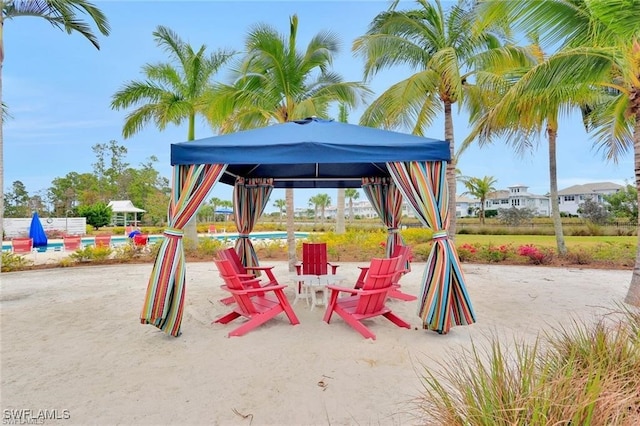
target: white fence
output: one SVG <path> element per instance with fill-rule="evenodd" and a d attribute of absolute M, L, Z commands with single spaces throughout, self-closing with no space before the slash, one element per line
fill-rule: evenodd
<path fill-rule="evenodd" d="M 86 217 L 70 217 L 68 218 L 39 218 L 45 232 L 52 231 L 58 231 L 70 235 L 86 235 Z M 22 237 L 28 237 L 32 218 L 3 218 L 3 229 L 5 238 Z"/>

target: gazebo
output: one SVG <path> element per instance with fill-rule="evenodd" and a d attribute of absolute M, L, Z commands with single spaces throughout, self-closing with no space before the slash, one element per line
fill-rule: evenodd
<path fill-rule="evenodd" d="M 195 213 L 213 186 L 220 182 L 233 186 L 234 217 L 239 235 L 235 248 L 245 265 L 256 265 L 258 261 L 249 237 L 255 223 L 262 213 L 273 188 L 362 188 L 388 229 L 387 256 L 402 239 L 399 230 L 402 200 L 406 201 L 422 224 L 433 231 L 433 244 L 423 277 L 418 312 L 424 328 L 444 334 L 454 325 L 466 325 L 476 322 L 456 250 L 447 233 L 449 221 L 446 167 L 451 155 L 448 142 L 396 132 L 313 118 L 171 145 L 171 163 L 173 167 L 173 180 L 169 214 L 169 225 L 152 271 L 141 316 L 142 324 L 151 324 L 174 336 L 179 336 L 184 305 L 185 267 L 182 229 Z"/>
<path fill-rule="evenodd" d="M 112 223 L 116 224 L 120 223 L 119 219 L 122 219 L 123 226 L 127 226 L 128 214 L 133 213 L 133 221 L 129 221 L 136 227 L 138 223 L 138 213 L 142 213 L 146 212 L 146 210 L 136 207 L 133 205 L 132 201 L 128 200 L 117 200 L 115 201 L 110 201 L 108 204 L 115 216 L 112 219 Z"/>

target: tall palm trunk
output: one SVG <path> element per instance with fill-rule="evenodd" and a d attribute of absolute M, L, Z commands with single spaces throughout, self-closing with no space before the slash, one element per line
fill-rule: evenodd
<path fill-rule="evenodd" d="M 634 162 L 635 180 L 638 196 L 638 204 L 640 207 L 640 87 L 634 90 L 636 96 L 632 100 L 632 105 L 631 107 L 635 117 L 634 136 Z M 640 306 L 640 216 L 639 214 L 637 227 L 638 239 L 635 264 L 628 292 L 625 299 L 625 302 L 635 306 Z"/>
<path fill-rule="evenodd" d="M 452 103 L 446 100 L 444 104 L 445 130 L 445 139 L 450 145 L 450 153 L 451 159 L 447 165 L 447 181 L 449 193 L 449 226 L 447 230 L 450 239 L 455 239 L 456 229 L 456 179 L 455 168 L 456 170 L 455 157 L 454 136 L 452 110 Z"/>
<path fill-rule="evenodd" d="M 184 239 L 183 243 L 185 248 L 191 250 L 196 250 L 198 246 L 197 221 L 197 213 L 184 227 L 183 231 L 184 233 Z M 187 140 L 192 142 L 195 138 L 195 114 L 190 114 L 188 121 L 188 135 Z M 214 220 L 215 218 L 215 207 L 214 209 Z"/>
<path fill-rule="evenodd" d="M 4 233 L 4 181 L 3 138 L 4 105 L 1 104 L 2 100 L 2 74 L 4 55 L 3 27 L 4 21 L 0 8 L 0 110 L 1 108 L 0 115 L 0 232 Z M 4 3 L 0 1 L 0 7 Z"/>
<path fill-rule="evenodd" d="M 285 192 L 286 212 L 286 227 L 287 235 L 288 257 L 288 266 L 289 272 L 295 272 L 296 256 L 295 225 L 294 216 L 294 194 L 292 188 L 287 188 Z"/>
<path fill-rule="evenodd" d="M 549 167 L 550 187 L 550 193 L 552 217 L 556 239 L 558 254 L 563 257 L 567 254 L 567 250 L 564 238 L 561 218 L 559 210 L 558 190 L 557 179 L 557 164 L 556 153 L 557 129 L 552 126 L 547 126 L 548 144 Z"/>
<path fill-rule="evenodd" d="M 337 191 L 337 200 L 336 223 L 336 231 L 335 229 L 336 234 L 345 234 L 345 189 L 340 187 Z"/>

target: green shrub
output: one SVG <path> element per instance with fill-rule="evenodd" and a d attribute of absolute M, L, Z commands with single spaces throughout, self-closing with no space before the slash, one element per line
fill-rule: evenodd
<path fill-rule="evenodd" d="M 477 260 L 477 256 L 478 248 L 471 244 L 462 244 L 461 246 L 457 247 L 457 251 L 459 258 L 461 262 L 471 262 Z"/>
<path fill-rule="evenodd" d="M 566 256 L 567 260 L 574 264 L 587 265 L 593 262 L 593 255 L 591 251 L 584 249 L 581 249 L 568 252 Z"/>
<path fill-rule="evenodd" d="M 1 272 L 8 272 L 20 270 L 32 265 L 33 263 L 32 261 L 14 253 L 10 252 L 4 252 L 3 250 L 1 258 L 2 262 L 1 268 Z"/>
<path fill-rule="evenodd" d="M 102 247 L 86 246 L 82 248 L 77 250 L 69 255 L 70 258 L 76 261 L 80 262 L 103 261 L 109 258 L 112 252 L 112 249 L 108 247 Z"/>
<path fill-rule="evenodd" d="M 198 246 L 195 252 L 187 251 L 187 255 L 189 255 L 204 259 L 213 259 L 216 253 L 219 249 L 223 247 L 223 242 L 217 239 L 209 238 L 200 238 L 198 242 Z M 159 251 L 159 245 L 156 251 L 154 257 L 157 256 L 157 252 Z M 152 249 L 152 254 L 154 251 Z"/>
<path fill-rule="evenodd" d="M 490 244 L 487 246 L 481 246 L 478 248 L 477 259 L 490 263 L 495 263 L 505 261 L 513 250 L 511 246 L 507 245 L 495 246 Z"/>
<path fill-rule="evenodd" d="M 87 225 L 91 225 L 95 229 L 108 225 L 111 221 L 112 213 L 111 207 L 109 207 L 106 203 L 98 202 L 92 205 L 82 205 L 78 207 L 78 215 L 86 217 Z"/>
<path fill-rule="evenodd" d="M 531 264 L 541 265 L 550 263 L 553 258 L 553 253 L 551 250 L 544 248 L 539 248 L 531 244 L 527 244 L 519 247 L 516 251 L 518 255 L 527 258 Z"/>
<path fill-rule="evenodd" d="M 407 245 L 411 246 L 423 243 L 429 243 L 432 239 L 432 230 L 425 228 L 409 228 L 401 231 L 402 237 Z"/>
<path fill-rule="evenodd" d="M 114 251 L 114 258 L 123 261 L 129 261 L 135 258 L 138 254 L 136 250 L 132 244 L 122 244 L 124 245 L 117 246 Z"/>

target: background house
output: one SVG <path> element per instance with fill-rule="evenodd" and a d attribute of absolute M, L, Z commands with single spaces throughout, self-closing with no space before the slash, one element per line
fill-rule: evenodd
<path fill-rule="evenodd" d="M 578 209 L 581 204 L 590 199 L 601 204 L 605 203 L 603 196 L 613 194 L 625 188 L 621 185 L 610 182 L 597 182 L 580 185 L 575 185 L 558 191 L 560 212 L 578 216 Z"/>
<path fill-rule="evenodd" d="M 549 195 L 539 195 L 528 192 L 528 186 L 520 184 L 509 186 L 507 190 L 499 190 L 489 194 L 485 202 L 485 210 L 494 210 L 507 209 L 514 207 L 519 209 L 526 208 L 530 209 L 538 216 L 550 216 L 551 212 Z"/>
<path fill-rule="evenodd" d="M 514 208 L 530 208 L 536 216 L 542 216 L 547 217 L 551 216 L 551 206 L 549 194 L 542 195 L 530 193 L 527 185 L 517 184 L 509 187 L 505 190 L 498 190 L 490 193 L 485 201 L 485 211 Z M 580 204 L 590 198 L 599 203 L 604 204 L 604 195 L 610 195 L 624 188 L 624 186 L 609 182 L 599 182 L 580 185 L 575 185 L 559 191 L 560 212 L 576 215 Z M 456 217 L 477 217 L 480 209 L 480 200 L 462 195 L 458 195 L 456 201 Z M 353 201 L 353 215 L 362 218 L 376 218 L 377 214 L 366 198 Z M 335 219 L 337 212 L 337 206 L 330 206 L 325 209 L 325 215 L 327 219 Z M 403 203 L 403 216 L 414 217 L 407 204 Z M 296 209 L 296 216 L 304 216 L 308 209 Z M 345 217 L 349 215 L 348 203 L 345 203 Z"/>

